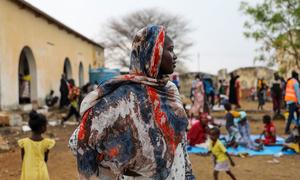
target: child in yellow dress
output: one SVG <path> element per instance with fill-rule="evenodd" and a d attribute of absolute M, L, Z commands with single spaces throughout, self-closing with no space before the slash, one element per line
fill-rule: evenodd
<path fill-rule="evenodd" d="M 47 120 L 44 115 L 38 113 L 32 110 L 29 115 L 30 116 L 29 125 L 32 131 L 32 133 L 30 137 L 25 138 L 18 140 L 18 144 L 21 148 L 22 168 L 21 180 L 48 180 L 49 178 L 47 167 L 46 163 L 48 159 L 49 150 L 54 147 L 55 141 L 48 138 L 43 138 L 42 135 L 46 131 L 47 127 Z"/>
<path fill-rule="evenodd" d="M 236 180 L 236 178 L 230 170 L 230 168 L 229 161 L 232 166 L 235 166 L 235 164 L 228 153 L 225 147 L 219 139 L 220 134 L 220 130 L 216 127 L 215 127 L 210 130 L 210 140 L 208 150 L 209 148 L 209 154 L 210 152 L 213 156 L 214 164 L 214 170 L 213 174 L 214 176 L 214 180 L 218 180 L 218 175 L 220 171 L 224 171 L 234 180 Z"/>

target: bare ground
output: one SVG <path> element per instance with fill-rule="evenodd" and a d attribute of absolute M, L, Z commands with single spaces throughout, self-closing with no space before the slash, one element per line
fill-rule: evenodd
<path fill-rule="evenodd" d="M 234 157 L 236 165 L 232 170 L 238 179 L 245 180 L 295 180 L 299 179 L 300 155 L 293 156 L 283 156 L 277 159 L 280 163 L 269 163 L 268 161 L 273 160 L 274 156 L 259 156 L 242 158 Z M 64 128 L 59 126 L 55 127 L 49 127 L 46 136 L 56 137 L 57 143 L 54 149 L 50 153 L 48 164 L 50 178 L 54 180 L 70 180 L 77 179 L 76 167 L 76 163 L 75 159 L 67 147 L 68 139 L 76 126 L 68 126 Z M 0 153 L 0 180 L 12 180 L 19 179 L 21 172 L 21 165 L 20 152 L 16 145 L 16 140 L 22 137 L 26 137 L 30 134 L 28 133 L 23 134 L 13 133 L 4 138 L 9 138 L 12 149 L 8 152 Z M 195 155 L 190 155 L 194 173 L 198 179 L 208 180 L 209 179 L 213 179 L 212 174 L 212 170 L 213 168 L 211 158 Z M 256 112 L 248 113 L 250 117 L 255 117 L 250 119 L 252 131 L 254 133 L 259 133 L 262 131 L 261 116 L 271 112 L 267 111 L 262 113 Z M 284 120 L 279 120 L 275 121 L 278 133 L 282 135 L 284 124 Z M 252 103 L 244 102 L 242 105 L 248 109 L 256 109 L 256 104 Z M 226 174 L 220 173 L 220 179 L 223 180 L 229 179 Z M 212 113 L 220 117 L 222 113 Z M 271 105 L 267 104 L 266 108 L 270 109 Z"/>

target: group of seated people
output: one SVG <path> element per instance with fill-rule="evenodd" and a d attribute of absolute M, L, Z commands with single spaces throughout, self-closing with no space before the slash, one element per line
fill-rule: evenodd
<path fill-rule="evenodd" d="M 243 146 L 252 150 L 262 150 L 264 144 L 265 145 L 271 145 L 276 143 L 276 130 L 275 126 L 271 121 L 271 117 L 268 115 L 263 116 L 264 130 L 261 134 L 259 138 L 254 140 L 250 137 L 251 133 L 250 132 L 250 126 L 247 119 L 247 115 L 245 112 L 241 111 L 242 112 L 233 111 L 231 107 L 231 104 L 227 103 L 224 107 L 226 111 L 225 120 L 226 118 L 226 123 L 225 127 L 228 132 L 229 136 L 229 138 L 227 142 L 227 146 L 236 148 L 239 145 Z"/>
<path fill-rule="evenodd" d="M 226 120 L 225 127 L 228 133 L 227 138 L 222 138 L 225 142 L 226 147 L 230 147 L 237 148 L 239 145 L 247 148 L 253 150 L 258 151 L 262 150 L 264 146 L 268 146 L 277 145 L 276 142 L 276 128 L 269 115 L 264 115 L 262 119 L 264 126 L 264 130 L 257 139 L 251 139 L 250 126 L 248 121 L 246 112 L 240 111 L 240 112 L 232 110 L 230 103 L 225 103 L 224 107 L 226 111 L 225 120 Z M 205 143 L 208 135 L 209 129 L 216 126 L 220 127 L 221 125 L 215 123 L 212 117 L 207 113 L 201 113 L 196 117 L 192 116 L 190 120 L 190 124 L 187 135 L 189 145 L 194 146 Z M 284 144 L 281 144 L 284 150 L 290 149 L 296 152 L 299 152 L 300 146 L 300 127 L 296 126 L 289 137 Z"/>

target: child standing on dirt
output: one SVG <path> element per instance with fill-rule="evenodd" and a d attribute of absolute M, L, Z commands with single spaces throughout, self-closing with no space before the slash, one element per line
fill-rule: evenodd
<path fill-rule="evenodd" d="M 225 147 L 219 139 L 220 134 L 220 130 L 216 127 L 215 127 L 210 130 L 210 138 L 211 140 L 208 147 L 209 151 L 213 156 L 214 164 L 214 170 L 213 174 L 214 176 L 214 180 L 218 180 L 218 175 L 220 171 L 224 171 L 234 180 L 236 180 L 236 178 L 230 170 L 230 168 L 229 161 L 232 166 L 235 166 L 235 164 L 228 153 Z"/>
<path fill-rule="evenodd" d="M 31 128 L 32 132 L 30 137 L 25 138 L 18 140 L 18 144 L 21 148 L 22 168 L 21 180 L 48 180 L 49 178 L 47 167 L 46 163 L 48 159 L 49 150 L 54 147 L 55 141 L 48 138 L 42 138 L 42 134 L 46 132 L 47 126 L 47 120 L 45 116 L 36 112 L 37 111 L 31 111 L 29 115 L 30 116 L 29 123 L 29 127 Z"/>

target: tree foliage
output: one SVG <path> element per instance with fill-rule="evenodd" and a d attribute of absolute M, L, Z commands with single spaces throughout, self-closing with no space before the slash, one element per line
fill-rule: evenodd
<path fill-rule="evenodd" d="M 241 11 L 250 18 L 244 23 L 245 32 L 244 33 L 245 37 L 254 39 L 255 41 L 259 42 L 261 46 L 257 50 L 259 54 L 258 55 L 255 60 L 263 61 L 267 61 L 271 66 L 280 59 L 278 52 L 282 55 L 289 55 L 289 60 L 293 62 L 299 69 L 300 67 L 300 0 L 261 0 L 261 2 L 254 5 L 246 2 L 241 2 Z"/>
<path fill-rule="evenodd" d="M 167 34 L 173 39 L 175 46 L 175 52 L 178 57 L 178 60 L 182 62 L 182 60 L 188 58 L 189 55 L 187 50 L 193 45 L 192 41 L 188 39 L 187 35 L 192 31 L 188 23 L 185 19 L 180 16 L 175 15 L 155 9 L 144 9 L 131 13 L 120 18 L 116 18 L 109 20 L 104 31 L 105 33 L 105 39 L 104 43 L 106 48 L 106 61 L 110 63 L 114 63 L 122 66 L 123 67 L 129 67 L 130 63 L 130 58 L 131 44 L 133 40 L 135 33 L 142 28 L 150 24 L 163 25 L 167 30 Z"/>

